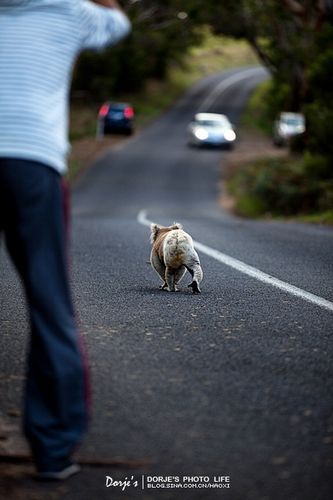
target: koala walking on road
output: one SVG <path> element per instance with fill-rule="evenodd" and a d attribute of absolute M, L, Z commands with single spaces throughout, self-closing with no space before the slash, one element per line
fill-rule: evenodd
<path fill-rule="evenodd" d="M 173 292 L 177 290 L 177 286 L 185 274 L 187 269 L 192 277 L 192 282 L 187 286 L 192 288 L 194 294 L 201 292 L 199 285 L 203 278 L 203 274 L 198 254 L 194 248 L 193 241 L 190 235 L 182 229 L 182 225 L 178 223 L 174 223 L 173 225 L 166 227 L 155 224 L 151 224 L 151 237 L 152 249 L 150 259 L 151 265 L 159 275 L 163 282 L 160 288 Z"/>

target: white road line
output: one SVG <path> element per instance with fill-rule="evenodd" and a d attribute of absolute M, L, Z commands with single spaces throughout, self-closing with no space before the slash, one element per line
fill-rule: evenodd
<path fill-rule="evenodd" d="M 210 247 L 194 240 L 194 245 L 198 250 L 221 263 L 260 281 L 275 287 L 297 297 L 333 312 L 333 303 L 325 299 L 276 278 L 261 271 L 260 270 Z M 147 210 L 141 210 L 138 214 L 137 219 L 139 223 L 146 226 L 150 226 L 153 222 L 147 219 Z"/>
<path fill-rule="evenodd" d="M 252 69 L 247 69 L 239 72 L 221 81 L 211 92 L 204 100 L 200 106 L 197 112 L 206 111 L 216 99 L 219 96 L 230 87 L 235 84 L 235 83 L 248 78 L 248 77 L 253 75 L 258 74 L 259 70 L 258 68 L 250 68 Z"/>

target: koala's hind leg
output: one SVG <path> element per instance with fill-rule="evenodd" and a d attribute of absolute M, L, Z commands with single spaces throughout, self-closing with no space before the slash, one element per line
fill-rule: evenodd
<path fill-rule="evenodd" d="M 197 293 L 201 293 L 201 291 L 199 287 L 200 282 L 201 282 L 203 277 L 203 273 L 199 261 L 195 261 L 190 264 L 191 265 L 186 265 L 187 270 L 189 271 L 192 277 L 192 282 L 187 286 L 192 288 L 194 294 Z"/>
<path fill-rule="evenodd" d="M 180 267 L 180 268 L 175 271 L 175 286 L 180 282 L 184 275 L 186 271 L 186 268 L 183 266 Z"/>
<path fill-rule="evenodd" d="M 161 285 L 160 289 L 164 290 L 167 286 L 167 284 L 165 280 L 165 275 L 166 269 L 164 263 L 160 261 L 158 254 L 152 250 L 150 260 L 152 266 L 159 275 L 162 281 L 163 281 L 163 285 Z"/>
<path fill-rule="evenodd" d="M 167 267 L 165 271 L 165 282 L 167 283 L 168 291 L 173 292 L 177 291 L 176 290 L 175 283 L 175 273 L 174 269 Z"/>

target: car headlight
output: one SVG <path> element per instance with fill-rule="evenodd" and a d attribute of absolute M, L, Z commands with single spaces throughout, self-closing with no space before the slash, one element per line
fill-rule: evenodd
<path fill-rule="evenodd" d="M 281 135 L 287 135 L 289 133 L 289 129 L 288 125 L 284 124 L 280 124 L 279 129 Z"/>
<path fill-rule="evenodd" d="M 203 128 L 197 128 L 194 130 L 194 134 L 196 138 L 200 140 L 204 140 L 208 138 L 208 132 Z"/>
<path fill-rule="evenodd" d="M 224 134 L 224 138 L 228 141 L 232 142 L 233 141 L 236 139 L 236 135 L 234 131 L 232 130 L 227 130 Z"/>

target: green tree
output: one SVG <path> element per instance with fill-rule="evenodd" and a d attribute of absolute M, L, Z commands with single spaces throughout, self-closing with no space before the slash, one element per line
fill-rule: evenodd
<path fill-rule="evenodd" d="M 117 47 L 113 47 L 101 53 L 88 52 L 82 55 L 75 70 L 73 82 L 73 92 L 83 92 L 96 99 L 103 99 L 119 92 L 140 90 L 149 78 L 165 78 L 169 66 L 176 61 L 181 61 L 188 48 L 199 42 L 200 36 L 197 27 L 197 17 L 195 11 L 195 2 L 174 0 L 159 1 L 151 0 L 127 0 L 122 3 L 132 22 L 133 28 L 131 35 Z"/>

